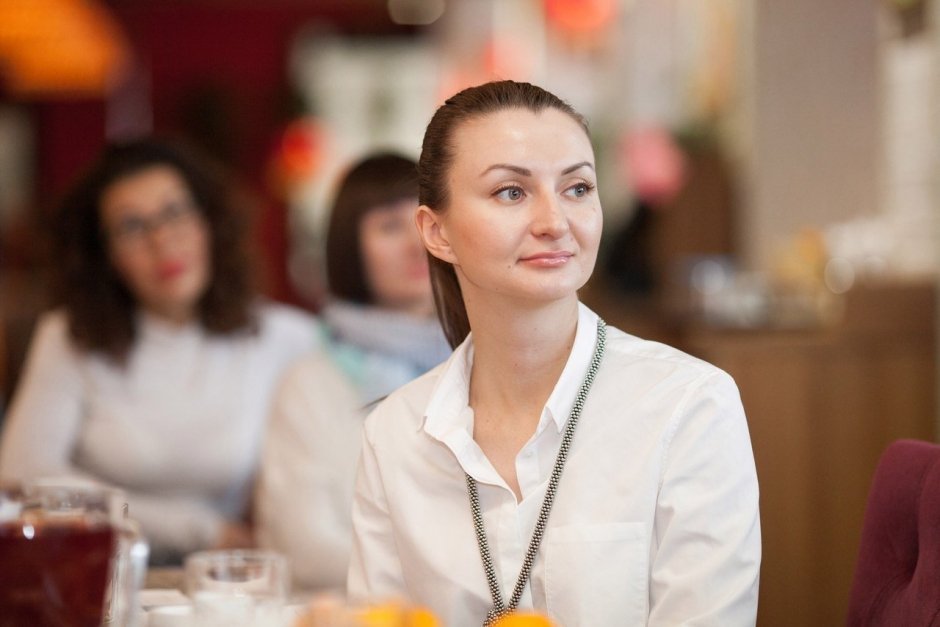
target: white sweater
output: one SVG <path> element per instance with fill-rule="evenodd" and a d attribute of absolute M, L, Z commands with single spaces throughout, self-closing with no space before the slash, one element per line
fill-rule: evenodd
<path fill-rule="evenodd" d="M 122 488 L 127 493 L 131 516 L 140 522 L 156 559 L 174 559 L 191 551 L 213 545 L 223 523 L 245 515 L 272 391 L 285 368 L 316 345 L 315 321 L 311 315 L 282 305 L 264 304 L 259 309 L 259 333 L 222 336 L 207 334 L 197 323 L 179 329 L 146 314 L 140 314 L 138 338 L 124 368 L 98 354 L 78 351 L 68 336 L 66 315 L 60 310 L 47 314 L 39 321 L 19 387 L 13 398 L 0 445 L 0 478 L 11 480 L 50 477 L 90 479 Z"/>
<path fill-rule="evenodd" d="M 325 349 L 302 359 L 288 371 L 275 394 L 256 490 L 256 532 L 259 545 L 290 554 L 294 584 L 302 589 L 344 589 L 351 543 L 351 508 L 356 470 L 361 444 L 361 427 L 370 404 L 445 359 L 450 350 L 435 318 L 419 318 L 374 307 L 335 302 L 322 311 L 331 337 L 324 344 Z"/>
<path fill-rule="evenodd" d="M 291 368 L 279 387 L 274 400 L 263 451 L 255 499 L 256 535 L 260 546 L 289 554 L 294 585 L 304 589 L 342 591 L 345 583 L 352 534 L 350 512 L 361 440 L 361 430 L 365 413 L 356 391 L 345 374 L 336 368 L 330 356 L 319 353 L 306 357 Z"/>

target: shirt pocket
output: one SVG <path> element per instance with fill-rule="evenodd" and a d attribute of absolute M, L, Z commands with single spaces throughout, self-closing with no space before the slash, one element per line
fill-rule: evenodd
<path fill-rule="evenodd" d="M 637 521 L 563 526 L 549 529 L 545 538 L 544 550 L 546 601 L 549 614 L 564 627 L 617 625 L 627 627 L 646 625 L 648 602 L 648 572 L 649 550 L 645 524 Z"/>

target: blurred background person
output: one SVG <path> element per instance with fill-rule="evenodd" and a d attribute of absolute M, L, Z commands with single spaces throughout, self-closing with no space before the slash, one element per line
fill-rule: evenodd
<path fill-rule="evenodd" d="M 351 540 L 350 512 L 362 422 L 370 405 L 442 361 L 450 351 L 434 313 L 427 258 L 414 224 L 418 185 L 415 161 L 396 154 L 380 153 L 363 158 L 346 173 L 338 187 L 329 220 L 326 245 L 328 282 L 333 299 L 322 309 L 326 353 L 314 353 L 290 369 L 277 393 L 262 457 L 257 503 L 257 533 L 260 544 L 292 555 L 294 582 L 305 588 L 340 588 L 344 586 Z"/>
<path fill-rule="evenodd" d="M 108 147 L 66 197 L 55 220 L 53 237 L 59 275 L 58 307 L 40 319 L 6 423 L 0 450 L 0 477 L 13 480 L 49 478 L 93 481 L 117 486 L 127 493 L 131 516 L 140 521 L 151 544 L 152 562 L 173 562 L 194 549 L 251 545 L 251 535 L 245 516 L 272 390 L 284 367 L 316 344 L 314 321 L 308 314 L 261 300 L 254 290 L 252 262 L 246 244 L 247 220 L 222 173 L 176 144 L 146 139 Z"/>

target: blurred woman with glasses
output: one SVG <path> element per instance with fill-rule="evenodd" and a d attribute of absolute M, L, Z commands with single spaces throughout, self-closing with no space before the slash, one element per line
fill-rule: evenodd
<path fill-rule="evenodd" d="M 56 295 L 59 307 L 40 319 L 0 443 L 0 479 L 25 480 L 50 477 L 106 483 L 124 489 L 128 496 L 131 516 L 141 522 L 156 562 L 175 561 L 196 548 L 249 546 L 252 537 L 245 521 L 261 436 L 273 387 L 287 365 L 316 346 L 315 327 L 310 315 L 259 299 L 252 280 L 252 263 L 246 246 L 247 218 L 221 173 L 179 146 L 149 139 L 109 147 L 65 199 L 56 218 L 53 236 L 59 282 Z"/>

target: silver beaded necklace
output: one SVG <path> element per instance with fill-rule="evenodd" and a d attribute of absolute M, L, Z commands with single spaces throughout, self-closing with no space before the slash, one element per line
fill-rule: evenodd
<path fill-rule="evenodd" d="M 492 558 L 489 550 L 476 481 L 467 473 L 466 478 L 472 516 L 481 559 L 494 607 L 488 613 L 483 623 L 483 627 L 490 627 L 501 617 L 514 611 L 517 607 L 529 578 L 534 561 L 544 533 L 573 437 L 585 400 L 596 376 L 606 346 L 606 323 L 598 318 L 596 347 L 588 371 L 580 387 L 566 425 L 559 451 L 556 458 L 536 524 L 517 580 L 508 604 L 504 603 Z"/>

